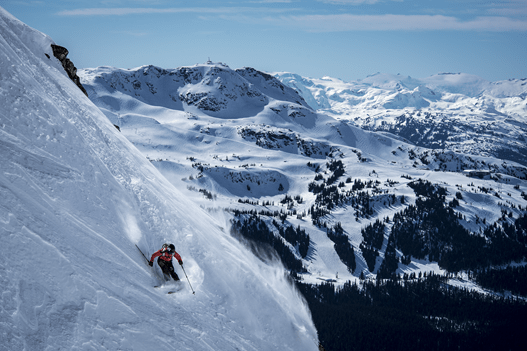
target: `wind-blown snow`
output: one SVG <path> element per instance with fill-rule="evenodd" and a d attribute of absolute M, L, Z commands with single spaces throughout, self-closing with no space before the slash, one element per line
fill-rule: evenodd
<path fill-rule="evenodd" d="M 228 234 L 227 223 L 220 217 L 215 219 L 196 205 L 164 178 L 159 172 L 108 120 L 69 79 L 51 52 L 52 39 L 28 27 L 0 8 L 0 238 L 0 350 L 146 350 L 159 348 L 185 350 L 317 350 L 316 332 L 307 309 L 298 295 L 284 278 L 280 267 L 262 263 Z M 136 248 L 135 243 L 149 256 L 165 242 L 173 242 L 183 259 L 186 272 L 196 294 L 192 294 L 184 274 L 177 264 L 176 271 L 182 279 L 182 291 L 172 295 L 165 294 L 170 287 L 154 289 L 157 279 Z"/>

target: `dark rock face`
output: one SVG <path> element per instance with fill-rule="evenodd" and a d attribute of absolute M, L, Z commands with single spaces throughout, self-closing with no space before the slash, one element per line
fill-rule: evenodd
<path fill-rule="evenodd" d="M 69 53 L 67 49 L 63 47 L 57 45 L 51 44 L 52 50 L 53 50 L 53 54 L 61 63 L 64 69 L 67 73 L 69 77 L 83 92 L 87 96 L 88 96 L 87 92 L 80 82 L 80 78 L 77 75 L 77 70 L 73 63 L 67 57 L 68 53 Z"/>

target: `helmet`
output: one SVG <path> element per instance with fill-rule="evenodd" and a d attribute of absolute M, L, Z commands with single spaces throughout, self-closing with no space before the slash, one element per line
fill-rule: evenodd
<path fill-rule="evenodd" d="M 168 247 L 171 252 L 175 252 L 175 246 L 172 244 L 171 243 Z"/>

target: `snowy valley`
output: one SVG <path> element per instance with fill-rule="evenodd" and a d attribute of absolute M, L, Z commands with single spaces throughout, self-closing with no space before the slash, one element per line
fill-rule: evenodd
<path fill-rule="evenodd" d="M 458 153 L 447 149 L 430 149 L 413 145 L 392 134 L 369 132 L 311 109 L 297 93 L 267 74 L 247 68 L 233 70 L 224 64 L 210 63 L 168 70 L 148 65 L 130 70 L 105 67 L 80 70 L 80 75 L 91 99 L 121 131 L 165 176 L 175 187 L 181 189 L 203 208 L 211 212 L 223 210 L 266 213 L 269 224 L 274 218 L 283 217 L 281 227 L 291 226 L 305 228 L 312 241 L 309 259 L 301 258 L 308 271 L 303 278 L 313 283 L 320 279 L 334 279 L 337 271 L 342 282 L 355 279 L 363 272 L 366 276 L 375 275 L 382 260 L 381 256 L 376 268 L 366 269 L 366 262 L 359 249 L 355 254 L 358 268 L 351 272 L 338 256 L 327 234 L 327 228 L 341 224 L 351 245 L 357 250 L 364 240 L 361 230 L 380 219 L 391 218 L 421 197 L 415 190 L 414 184 L 424 182 L 445 188 L 445 203 L 458 199 L 460 203 L 454 207 L 457 215 L 463 217 L 459 224 L 470 232 L 481 233 L 487 226 L 475 216 L 491 223 L 499 221 L 505 209 L 514 219 L 523 215 L 526 204 L 524 190 L 527 168 L 517 163 L 492 157 Z M 434 260 L 430 262 L 412 262 L 411 267 L 441 271 Z M 485 172 L 483 177 L 468 177 L 468 170 Z M 382 251 L 386 244 L 381 241 L 377 248 Z M 324 212 L 318 221 L 315 211 Z M 401 267 L 399 272 L 413 269 Z"/>

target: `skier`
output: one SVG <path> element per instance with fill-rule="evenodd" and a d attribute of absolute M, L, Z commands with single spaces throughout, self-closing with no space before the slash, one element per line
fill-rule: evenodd
<path fill-rule="evenodd" d="M 182 267 L 183 263 L 180 255 L 176 252 L 173 244 L 168 245 L 164 244 L 162 248 L 153 254 L 149 262 L 149 266 L 153 266 L 154 260 L 158 256 L 158 264 L 162 270 L 164 275 L 170 275 L 175 281 L 179 281 L 179 276 L 175 273 L 171 258 L 175 257 L 178 261 L 178 262 Z"/>

